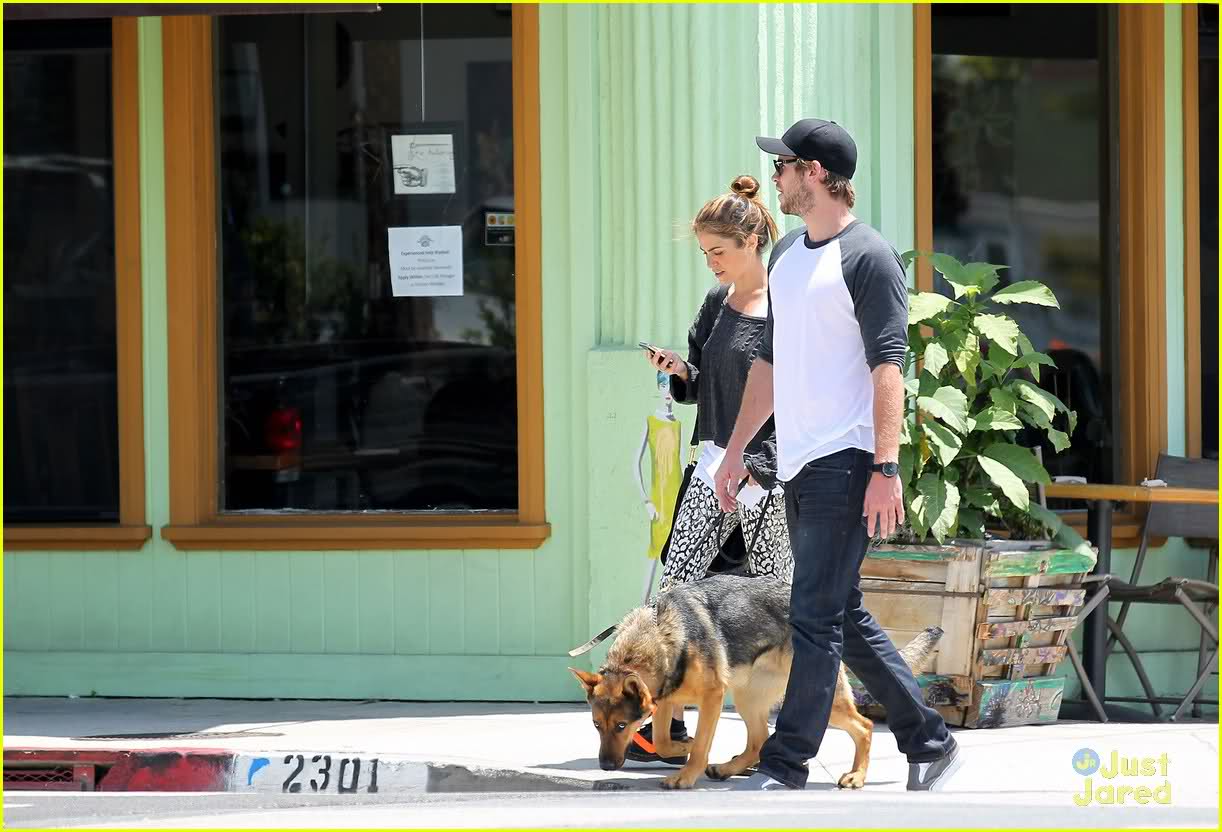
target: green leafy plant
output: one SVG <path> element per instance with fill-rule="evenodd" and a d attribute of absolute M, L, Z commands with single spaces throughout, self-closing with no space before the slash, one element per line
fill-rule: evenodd
<path fill-rule="evenodd" d="M 931 292 L 909 292 L 909 363 L 916 375 L 906 382 L 906 415 L 901 436 L 900 465 L 906 504 L 907 538 L 912 541 L 983 538 L 987 529 L 1003 529 L 1010 538 L 1039 539 L 1052 536 L 1073 547 L 1082 543 L 1081 538 L 1031 497 L 1032 486 L 1051 482 L 1048 473 L 1033 451 L 1018 443 L 1026 427 L 1044 432 L 1057 452 L 1067 448 L 1078 417 L 1063 402 L 1037 385 L 1041 367 L 1056 367 L 1050 356 L 1036 350 L 1004 308 L 1017 303 L 1060 308 L 1052 291 L 1040 282 L 1025 279 L 995 291 L 1002 266 L 985 263 L 962 263 L 950 255 L 907 252 L 903 257 L 906 268 L 917 256 L 928 258 L 953 289 L 954 298 Z"/>

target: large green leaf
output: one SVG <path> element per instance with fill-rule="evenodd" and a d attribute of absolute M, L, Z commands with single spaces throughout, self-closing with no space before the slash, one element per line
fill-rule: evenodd
<path fill-rule="evenodd" d="M 1067 450 L 1071 446 L 1069 436 L 1065 433 L 1051 427 L 1046 430 L 1050 442 L 1057 453 Z"/>
<path fill-rule="evenodd" d="M 943 467 L 950 465 L 962 446 L 962 439 L 952 431 L 940 423 L 932 420 L 922 421 L 922 427 L 931 445 L 935 455 Z"/>
<path fill-rule="evenodd" d="M 961 505 L 958 518 L 959 525 L 964 531 L 964 538 L 978 540 L 983 538 L 985 515 L 979 510 L 971 508 L 966 508 Z"/>
<path fill-rule="evenodd" d="M 1006 410 L 995 407 L 989 407 L 974 416 L 975 424 L 972 431 L 1007 430 L 1017 430 L 1022 429 L 1022 424 L 1016 415 Z"/>
<path fill-rule="evenodd" d="M 900 257 L 905 272 L 916 258 L 918 253 L 915 249 L 903 252 Z"/>
<path fill-rule="evenodd" d="M 933 474 L 926 474 L 916 483 L 919 496 L 913 499 L 913 507 L 930 532 L 940 544 L 957 529 L 957 520 L 960 497 L 959 491 L 956 486 Z"/>
<path fill-rule="evenodd" d="M 1045 285 L 1037 281 L 1026 280 L 1014 283 L 1000 290 L 991 296 L 991 300 L 1001 304 L 1023 303 L 1040 305 L 1059 309 L 1059 304 L 1052 291 Z"/>
<path fill-rule="evenodd" d="M 1004 316 L 985 314 L 980 314 L 975 317 L 973 322 L 980 333 L 1012 355 L 1018 356 L 1018 343 L 1019 327 L 1013 320 Z"/>
<path fill-rule="evenodd" d="M 962 341 L 953 354 L 955 365 L 970 389 L 976 388 L 976 372 L 981 358 L 978 338 L 975 333 L 964 333 Z"/>
<path fill-rule="evenodd" d="M 1068 412 L 1068 407 L 1061 402 L 1057 397 L 1035 385 L 1023 380 L 1013 382 L 1011 387 L 1020 397 L 1034 405 L 1044 412 L 1050 419 L 1054 416 L 1056 411 Z"/>
<path fill-rule="evenodd" d="M 1014 354 L 1008 352 L 996 342 L 991 342 L 989 346 L 988 355 L 988 361 L 997 369 L 996 374 L 999 378 L 1004 376 L 1006 371 L 1013 365 L 1016 360 Z"/>
<path fill-rule="evenodd" d="M 998 270 L 1009 267 L 1002 265 L 998 265 L 981 262 L 973 262 L 963 265 L 963 271 L 969 284 L 977 287 L 983 294 L 990 291 L 999 283 Z"/>
<path fill-rule="evenodd" d="M 899 449 L 899 461 L 901 483 L 906 484 L 912 481 L 914 458 L 914 451 L 911 444 L 902 444 Z"/>
<path fill-rule="evenodd" d="M 1070 526 L 1064 523 L 1058 515 L 1037 503 L 1032 503 L 1028 509 L 1028 514 L 1041 523 L 1049 530 L 1051 538 L 1063 546 L 1075 552 L 1083 555 L 1093 560 L 1097 557 L 1090 545 Z"/>
<path fill-rule="evenodd" d="M 1000 513 L 1001 507 L 997 497 L 989 489 L 978 487 L 970 487 L 964 490 L 963 500 L 968 504 L 977 507 L 987 514 L 997 517 Z"/>
<path fill-rule="evenodd" d="M 1019 401 L 1017 397 L 1004 388 L 998 387 L 990 390 L 989 395 L 995 406 L 1000 410 L 1005 410 L 1012 413 L 1016 412 L 1019 405 Z"/>
<path fill-rule="evenodd" d="M 919 394 L 920 384 L 920 380 L 913 378 L 906 379 L 904 385 L 907 395 L 914 396 Z"/>
<path fill-rule="evenodd" d="M 1047 429 L 1051 428 L 1051 420 L 1047 413 L 1040 407 L 1024 401 L 1020 403 L 1018 414 L 1029 424 L 1042 429 Z"/>
<path fill-rule="evenodd" d="M 1049 475 L 1034 454 L 1029 450 L 1017 445 L 1005 442 L 997 442 L 984 449 L 979 460 L 990 459 L 1000 462 L 1024 480 L 1030 482 L 1038 482 L 1046 485 L 1051 482 Z"/>
<path fill-rule="evenodd" d="M 930 343 L 927 347 L 924 354 L 924 369 L 936 377 L 949 361 L 949 356 L 945 348 L 939 343 L 935 341 Z"/>
<path fill-rule="evenodd" d="M 956 298 L 963 297 L 968 287 L 968 279 L 962 263 L 952 256 L 944 253 L 935 253 L 931 258 L 933 266 L 954 288 Z"/>
<path fill-rule="evenodd" d="M 939 388 L 932 396 L 924 395 L 917 398 L 917 407 L 932 416 L 941 420 L 961 433 L 967 433 L 968 402 L 964 393 L 959 389 L 947 386 Z"/>
<path fill-rule="evenodd" d="M 1020 331 L 1017 337 L 1020 349 L 1022 354 L 1033 352 L 1034 348 L 1028 337 Z"/>
<path fill-rule="evenodd" d="M 930 318 L 937 316 L 953 304 L 952 300 L 941 294 L 926 292 L 910 293 L 908 300 L 908 321 L 909 325 L 915 324 Z"/>
<path fill-rule="evenodd" d="M 1001 489 L 1003 494 L 1020 508 L 1025 510 L 1030 502 L 1029 494 L 1026 485 L 1019 476 L 1012 471 L 1003 463 L 988 457 L 980 456 L 977 460 L 991 481 Z"/>
<path fill-rule="evenodd" d="M 1054 360 L 1046 354 L 1035 351 L 1031 351 L 1014 360 L 1011 366 L 1016 369 L 1030 367 L 1032 375 L 1037 383 L 1039 380 L 1039 365 L 1054 367 L 1057 366 Z"/>
<path fill-rule="evenodd" d="M 925 498 L 918 493 L 913 498 L 910 503 L 906 506 L 906 520 L 912 528 L 918 540 L 922 540 L 927 536 L 928 530 L 928 526 L 925 521 L 922 509 L 923 509 Z"/>

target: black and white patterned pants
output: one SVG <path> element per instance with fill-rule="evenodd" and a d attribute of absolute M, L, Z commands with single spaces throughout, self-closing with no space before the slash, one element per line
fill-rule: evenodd
<path fill-rule="evenodd" d="M 746 566 L 751 575 L 774 575 L 787 583 L 792 583 L 794 565 L 790 544 L 783 493 L 777 493 L 749 507 L 739 504 L 736 512 L 724 515 L 719 534 L 712 530 L 723 513 L 712 488 L 697 476 L 693 476 L 685 493 L 677 515 L 664 571 L 659 583 L 659 593 L 665 592 L 676 584 L 703 578 L 722 545 L 738 524 L 743 526 L 744 541 L 749 548 Z M 758 527 L 760 531 L 753 547 L 750 542 Z M 766 503 L 767 515 L 759 526 Z"/>

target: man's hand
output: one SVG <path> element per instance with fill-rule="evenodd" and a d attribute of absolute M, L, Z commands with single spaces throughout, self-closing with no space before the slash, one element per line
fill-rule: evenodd
<path fill-rule="evenodd" d="M 872 475 L 866 491 L 863 510 L 863 515 L 868 535 L 872 537 L 876 536 L 883 540 L 890 538 L 904 519 L 904 511 L 902 485 L 898 477 L 885 477 L 882 473 L 876 472 Z"/>
<path fill-rule="evenodd" d="M 735 511 L 738 491 L 743 481 L 748 475 L 744 462 L 742 452 L 727 451 L 715 477 L 716 493 L 722 511 L 728 513 Z"/>

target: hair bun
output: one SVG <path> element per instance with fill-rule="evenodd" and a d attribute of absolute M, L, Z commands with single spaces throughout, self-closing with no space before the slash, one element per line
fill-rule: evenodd
<path fill-rule="evenodd" d="M 730 190 L 734 193 L 752 199 L 758 195 L 760 190 L 760 182 L 751 175 L 740 175 L 730 184 Z"/>

